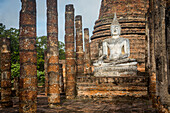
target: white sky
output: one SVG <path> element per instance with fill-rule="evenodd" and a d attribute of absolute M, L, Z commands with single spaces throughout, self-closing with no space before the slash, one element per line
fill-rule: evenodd
<path fill-rule="evenodd" d="M 58 9 L 59 33 L 59 40 L 63 42 L 64 42 L 65 24 L 65 5 L 69 4 L 73 4 L 75 9 L 75 16 L 78 15 L 82 15 L 83 27 L 84 28 L 89 28 L 90 32 L 90 37 L 92 34 L 93 28 L 96 20 L 98 19 L 101 1 L 102 0 L 58 0 Z M 21 4 L 20 0 L 0 0 L 0 23 L 3 23 L 6 27 L 8 29 L 12 27 L 17 28 L 19 28 L 19 12 L 21 8 Z M 46 35 L 46 0 L 36 0 L 37 2 L 37 36 L 42 36 Z"/>

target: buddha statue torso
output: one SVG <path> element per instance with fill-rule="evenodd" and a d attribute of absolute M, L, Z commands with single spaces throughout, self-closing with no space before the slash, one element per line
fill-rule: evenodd
<path fill-rule="evenodd" d="M 101 51 L 98 59 L 93 65 L 96 66 L 100 66 L 104 65 L 102 66 L 112 65 L 116 66 L 116 62 L 119 62 L 119 64 L 124 65 L 135 65 L 138 63 L 136 62 L 127 63 L 129 60 L 134 61 L 134 59 L 130 59 L 128 58 L 130 55 L 130 48 L 129 39 L 127 39 L 120 37 L 121 29 L 120 25 L 117 19 L 116 14 L 115 15 L 115 16 L 111 25 L 111 35 L 112 37 L 108 39 L 103 40 L 102 45 L 102 47 L 100 47 L 102 50 L 102 54 Z"/>
<path fill-rule="evenodd" d="M 103 55 L 104 53 L 107 57 L 108 55 L 109 60 L 115 60 L 127 57 L 129 57 L 130 53 L 129 52 L 129 41 L 128 39 L 120 38 L 115 39 L 111 38 L 112 39 L 107 39 L 103 41 Z"/>

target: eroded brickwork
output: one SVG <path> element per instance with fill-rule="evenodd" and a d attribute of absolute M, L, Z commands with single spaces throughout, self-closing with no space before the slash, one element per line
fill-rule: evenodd
<path fill-rule="evenodd" d="M 92 73 L 91 66 L 91 62 L 90 49 L 89 36 L 89 30 L 90 29 L 86 28 L 84 30 L 84 35 L 85 49 L 85 58 L 84 56 L 85 60 L 84 58 L 85 62 L 85 66 L 84 64 L 85 68 L 85 74 L 89 74 L 88 75 Z"/>
<path fill-rule="evenodd" d="M 11 56 L 10 43 L 10 39 L 8 38 L 2 38 L 1 40 L 2 40 L 1 52 L 0 56 L 1 58 L 1 106 L 4 107 L 11 107 L 13 106 L 12 99 L 11 90 L 12 86 L 11 81 Z"/>
<path fill-rule="evenodd" d="M 25 113 L 29 113 L 36 112 L 37 110 L 37 61 L 36 42 L 36 1 L 34 0 L 22 0 L 22 8 L 20 12 L 20 33 L 19 40 L 20 58 L 20 79 L 19 83 L 20 93 L 19 97 L 20 103 L 19 108 L 19 112 Z"/>
<path fill-rule="evenodd" d="M 65 47 L 66 55 L 65 53 L 66 57 L 66 97 L 67 99 L 71 99 L 75 98 L 76 90 L 76 75 L 75 62 L 74 47 L 75 49 L 74 44 L 74 9 L 73 5 L 66 5 L 65 20 Z"/>
<path fill-rule="evenodd" d="M 124 96 L 125 97 L 129 97 L 127 96 L 134 97 L 146 97 L 148 94 L 147 81 L 148 83 L 148 77 L 141 76 L 139 75 L 140 76 L 136 76 L 112 77 L 96 77 L 92 76 L 78 77 L 77 80 L 77 96 L 80 98 L 89 98 L 94 99 L 92 98 L 98 99 L 100 98 L 111 99 L 114 97 Z"/>
<path fill-rule="evenodd" d="M 59 76 L 60 78 L 59 71 L 59 58 L 58 41 L 58 19 L 57 4 L 57 0 L 47 0 L 47 52 L 48 66 L 47 70 L 48 74 L 48 97 L 49 107 L 54 107 L 59 104 L 60 104 L 60 93 L 59 86 L 60 88 L 59 81 Z"/>
<path fill-rule="evenodd" d="M 14 77 L 14 81 L 13 85 L 15 93 L 15 96 L 18 97 L 19 95 L 19 77 Z"/>
<path fill-rule="evenodd" d="M 64 93 L 64 84 L 63 71 L 63 64 L 59 64 L 59 72 L 60 76 L 59 80 L 60 88 L 60 93 Z"/>
<path fill-rule="evenodd" d="M 82 76 L 84 73 L 84 58 L 83 45 L 82 30 L 82 16 L 78 15 L 79 16 L 76 16 L 75 20 L 76 34 L 76 54 L 77 68 L 77 76 Z"/>
<path fill-rule="evenodd" d="M 147 16 L 148 20 L 148 27 L 149 33 L 147 36 L 147 44 L 148 48 L 147 57 L 146 63 L 147 61 L 147 70 L 150 76 L 150 82 L 149 86 L 150 96 L 152 97 L 155 107 L 156 107 L 162 112 L 168 113 L 168 110 L 166 106 L 170 101 L 170 96 L 168 91 L 169 81 L 168 83 L 169 77 L 169 68 L 168 70 L 169 65 L 168 62 L 169 58 L 168 53 L 169 46 L 168 39 L 169 41 L 169 36 L 166 34 L 169 28 L 169 9 L 170 5 L 169 5 L 168 1 L 162 0 L 156 1 L 158 0 L 150 0 L 150 5 Z"/>
<path fill-rule="evenodd" d="M 47 51 L 44 51 L 44 64 L 45 78 L 45 94 L 47 97 L 48 91 L 48 76 L 47 67 L 48 63 L 47 60 L 48 62 L 47 57 Z"/>
<path fill-rule="evenodd" d="M 93 35 L 91 38 L 92 42 L 91 43 L 91 54 L 92 60 L 95 60 L 98 56 L 98 50 L 100 41 L 107 38 L 111 38 L 110 25 L 111 24 L 115 11 L 119 20 L 118 20 L 121 25 L 122 28 L 121 33 L 121 37 L 126 38 L 128 38 L 130 41 L 130 49 L 131 53 L 130 57 L 133 58 L 137 59 L 138 63 L 138 70 L 141 71 L 145 71 L 145 25 L 146 20 L 145 19 L 145 13 L 147 12 L 148 4 L 148 0 L 118 0 L 120 1 L 114 0 L 102 0 L 100 11 L 99 19 L 95 22 L 94 31 L 93 30 Z"/>

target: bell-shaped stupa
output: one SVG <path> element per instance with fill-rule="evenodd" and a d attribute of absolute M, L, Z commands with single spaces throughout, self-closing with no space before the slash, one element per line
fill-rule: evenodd
<path fill-rule="evenodd" d="M 145 69 L 145 63 L 144 65 L 145 59 L 145 35 L 146 37 L 145 29 L 146 21 L 145 16 L 148 8 L 149 2 L 148 0 L 102 0 L 101 5 L 100 11 L 99 18 L 95 23 L 93 34 L 91 38 L 91 54 L 92 60 L 96 60 L 98 56 L 99 48 L 100 44 L 104 39 L 111 38 L 110 26 L 114 19 L 113 20 L 115 11 L 117 15 L 116 20 L 120 23 L 121 27 L 121 36 L 125 38 L 128 38 L 130 42 L 131 53 L 130 58 L 133 58 L 137 60 L 138 64 L 138 70 L 140 71 L 144 71 Z"/>

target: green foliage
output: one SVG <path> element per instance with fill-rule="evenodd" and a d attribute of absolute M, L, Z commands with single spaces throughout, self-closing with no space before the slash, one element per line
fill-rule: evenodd
<path fill-rule="evenodd" d="M 47 36 L 40 36 L 42 37 L 38 37 L 36 38 L 37 52 L 37 68 L 39 71 L 43 71 L 44 69 L 44 51 L 47 50 Z M 59 56 L 60 60 L 66 59 L 65 58 L 65 49 L 64 51 L 65 46 L 63 42 L 59 41 Z"/>
<path fill-rule="evenodd" d="M 16 64 L 20 62 L 19 53 L 19 30 L 14 28 L 10 28 L 9 30 L 6 30 L 6 36 L 9 37 L 10 37 L 11 43 L 11 60 L 12 64 Z"/>
<path fill-rule="evenodd" d="M 7 37 L 11 38 L 10 39 L 11 45 L 11 73 L 12 79 L 15 77 L 19 77 L 20 70 L 19 57 L 19 30 L 14 28 L 11 28 L 7 30 L 5 29 L 5 25 L 1 24 L 0 25 L 0 38 Z"/>
<path fill-rule="evenodd" d="M 18 63 L 16 64 L 12 64 L 11 67 L 11 71 L 12 79 L 15 77 L 19 77 L 20 73 L 20 64 Z"/>
<path fill-rule="evenodd" d="M 44 51 L 48 50 L 47 49 L 47 36 L 40 36 L 42 37 L 37 37 L 36 39 L 37 53 L 37 71 L 38 69 L 37 73 L 38 81 L 42 83 L 46 82 L 45 81 L 44 65 Z M 65 60 L 65 53 L 64 49 L 65 47 L 64 43 L 59 41 L 59 58 L 63 60 L 64 58 Z"/>
<path fill-rule="evenodd" d="M 40 36 L 42 37 L 37 37 L 36 39 L 37 53 L 37 68 L 39 71 L 43 71 L 44 69 L 44 51 L 46 50 L 47 46 L 47 37 L 45 36 Z"/>
<path fill-rule="evenodd" d="M 9 37 L 11 41 L 11 73 L 12 79 L 15 77 L 19 77 L 20 71 L 20 66 L 19 49 L 19 30 L 14 28 L 11 28 L 7 30 L 5 29 L 5 25 L 4 25 L 0 23 L 0 38 L 5 37 Z M 44 51 L 47 50 L 47 36 L 40 36 L 42 37 L 38 37 L 36 38 L 37 54 L 37 75 L 39 82 L 44 83 L 45 79 L 44 74 L 45 76 L 44 67 Z M 64 58 L 65 60 L 65 49 L 64 51 L 65 46 L 64 43 L 59 41 L 59 58 L 63 60 Z"/>
<path fill-rule="evenodd" d="M 37 78 L 39 83 L 45 83 L 45 77 L 44 74 L 45 76 L 45 71 L 41 71 L 37 70 Z"/>
<path fill-rule="evenodd" d="M 64 60 L 65 58 L 65 46 L 63 42 L 59 41 L 59 56 L 60 60 Z"/>
<path fill-rule="evenodd" d="M 5 36 L 5 24 L 4 26 L 1 22 L 0 24 L 0 38 Z"/>

